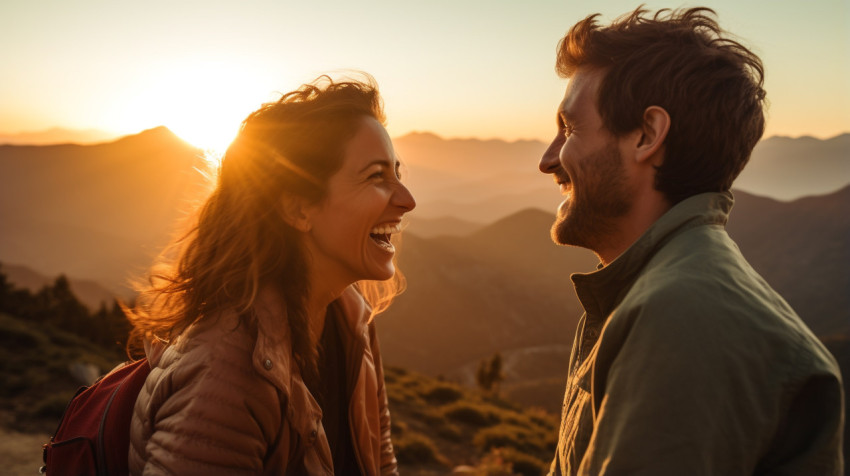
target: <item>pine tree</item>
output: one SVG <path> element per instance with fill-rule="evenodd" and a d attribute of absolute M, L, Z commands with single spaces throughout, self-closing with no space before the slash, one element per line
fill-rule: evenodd
<path fill-rule="evenodd" d="M 499 385 L 504 380 L 504 376 L 502 368 L 502 359 L 500 353 L 496 352 L 489 360 L 485 359 L 480 362 L 476 374 L 476 382 L 481 389 L 485 392 L 491 392 L 497 396 L 499 391 Z"/>

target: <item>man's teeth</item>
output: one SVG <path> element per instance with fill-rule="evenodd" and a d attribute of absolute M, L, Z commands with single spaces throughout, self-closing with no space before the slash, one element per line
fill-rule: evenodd
<path fill-rule="evenodd" d="M 369 232 L 372 234 L 390 234 L 399 233 L 401 230 L 401 224 L 396 224 L 394 225 L 388 225 L 378 226 L 374 228 Z"/>

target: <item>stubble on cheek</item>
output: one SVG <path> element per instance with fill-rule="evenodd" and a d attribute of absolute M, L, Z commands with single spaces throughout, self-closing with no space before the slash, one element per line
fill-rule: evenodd
<path fill-rule="evenodd" d="M 610 144 L 577 166 L 576 174 L 571 175 L 579 180 L 573 183 L 567 200 L 558 210 L 556 220 L 551 229 L 552 240 L 558 244 L 578 246 L 594 250 L 612 234 L 616 232 L 616 219 L 626 214 L 630 209 L 630 194 L 620 154 L 615 144 Z"/>

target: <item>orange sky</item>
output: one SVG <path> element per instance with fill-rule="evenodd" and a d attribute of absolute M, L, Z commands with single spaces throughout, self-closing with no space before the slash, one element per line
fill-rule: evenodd
<path fill-rule="evenodd" d="M 11 133 L 61 127 L 76 129 L 97 128 L 125 135 L 162 124 L 199 146 L 219 146 L 232 136 L 241 118 L 262 103 L 325 72 L 356 68 L 374 74 L 384 94 L 391 136 L 426 130 L 448 137 L 521 138 L 548 139 L 554 133 L 553 112 L 566 85 L 553 71 L 555 45 L 568 27 L 590 13 L 600 12 L 607 21 L 634 8 L 637 3 L 618 0 L 589 1 L 543 0 L 532 2 L 467 0 L 437 0 L 426 2 L 374 1 L 278 2 L 173 1 L 125 2 L 85 0 L 51 3 L 11 0 L 0 4 L 0 59 L 5 67 L 0 82 L 0 133 Z M 839 0 L 796 2 L 718 0 L 701 3 L 717 10 L 721 24 L 741 37 L 765 60 L 770 107 L 767 135 L 832 137 L 850 128 L 850 2 Z M 664 4 L 646 2 L 653 10 Z"/>

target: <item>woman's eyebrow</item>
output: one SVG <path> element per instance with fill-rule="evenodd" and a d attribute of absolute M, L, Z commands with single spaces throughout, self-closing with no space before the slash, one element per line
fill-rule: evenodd
<path fill-rule="evenodd" d="M 375 165 L 380 165 L 391 168 L 393 164 L 391 160 L 387 159 L 375 159 L 370 162 L 360 170 L 360 173 L 364 172 L 370 168 Z"/>

